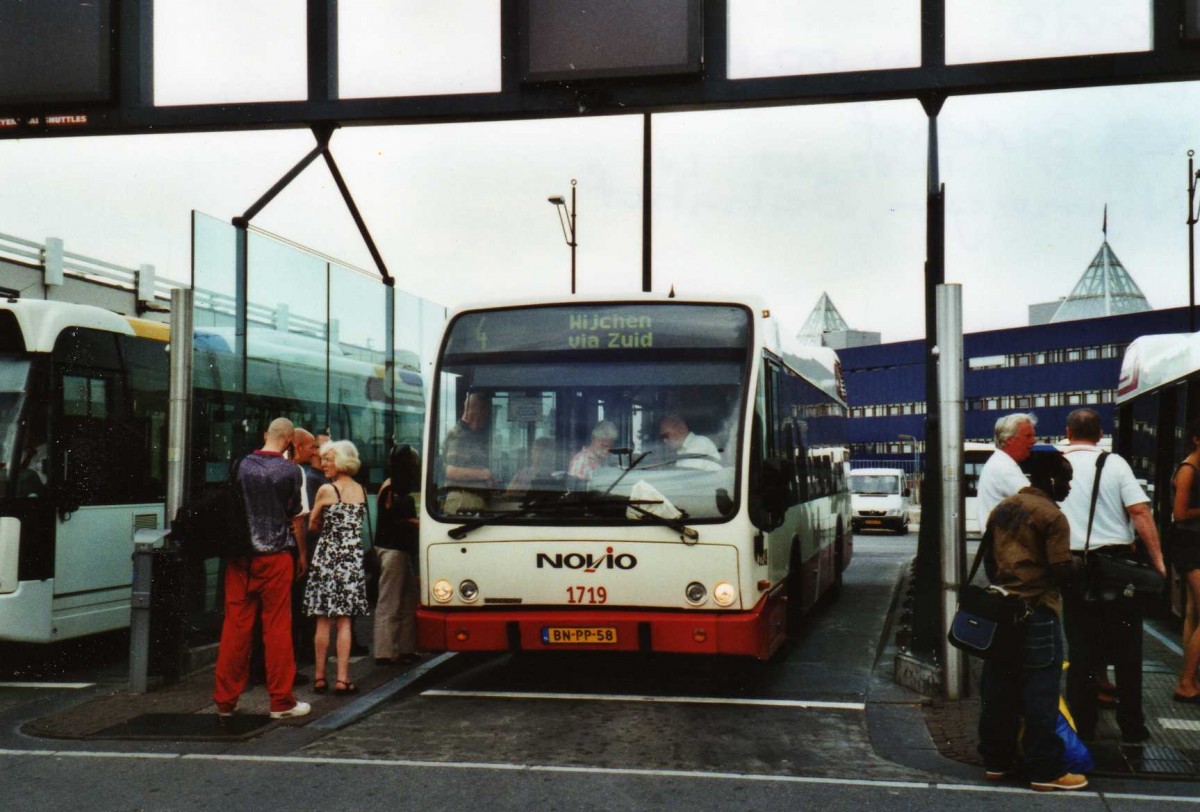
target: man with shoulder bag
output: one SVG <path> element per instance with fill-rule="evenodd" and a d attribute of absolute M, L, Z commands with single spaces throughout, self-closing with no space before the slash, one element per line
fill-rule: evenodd
<path fill-rule="evenodd" d="M 1075 471 L 1075 488 L 1061 506 L 1071 526 L 1071 548 L 1078 569 L 1086 574 L 1077 579 L 1077 587 L 1064 594 L 1064 619 L 1070 664 L 1065 695 L 1081 739 L 1095 738 L 1099 687 L 1108 658 L 1115 665 L 1117 692 L 1117 719 L 1123 743 L 1145 742 L 1150 736 L 1142 710 L 1143 611 L 1139 598 L 1161 590 L 1166 573 L 1159 538 L 1146 495 L 1125 459 L 1098 448 L 1102 433 L 1099 415 L 1093 409 L 1077 409 L 1068 416 L 1066 432 L 1069 443 L 1063 452 Z M 1150 562 L 1149 566 L 1136 564 L 1138 537 Z"/>
<path fill-rule="evenodd" d="M 1070 527 L 1057 505 L 1071 490 L 1072 471 L 1062 454 L 1053 448 L 1033 449 L 1026 462 L 1031 484 L 998 504 L 991 513 L 987 530 L 993 542 L 987 570 L 992 584 L 1024 602 L 1030 611 L 1023 623 L 1024 636 L 1012 657 L 983 661 L 978 749 L 985 762 L 985 777 L 991 781 L 1007 780 L 1016 774 L 1019 724 L 1023 721 L 1024 767 L 1034 791 L 1072 791 L 1087 787 L 1087 778 L 1064 769 L 1064 746 L 1056 731 L 1063 655 L 1059 586 L 1071 580 L 1073 568 L 1070 546 Z"/>

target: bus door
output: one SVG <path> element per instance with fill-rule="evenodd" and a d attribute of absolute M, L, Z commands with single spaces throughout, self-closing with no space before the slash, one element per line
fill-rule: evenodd
<path fill-rule="evenodd" d="M 127 625 L 134 531 L 162 527 L 163 511 L 167 393 L 167 368 L 153 353 L 166 353 L 162 343 L 81 328 L 63 332 L 54 349 L 53 384 L 55 425 L 51 433 L 50 480 L 56 506 L 55 585 L 55 623 L 61 636 L 89 633 Z"/>

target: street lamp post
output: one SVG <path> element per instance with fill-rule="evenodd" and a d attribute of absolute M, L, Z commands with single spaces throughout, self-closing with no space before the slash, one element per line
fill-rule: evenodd
<path fill-rule="evenodd" d="M 571 179 L 571 204 L 568 210 L 563 196 L 550 196 L 547 201 L 554 205 L 558 213 L 563 232 L 564 238 L 571 251 L 571 293 L 576 294 L 576 250 L 577 246 L 576 235 L 576 179 Z"/>
<path fill-rule="evenodd" d="M 1196 332 L 1195 315 L 1195 261 L 1194 232 L 1197 219 L 1195 200 L 1197 188 L 1197 179 L 1200 175 L 1194 168 L 1194 150 L 1188 150 L 1189 163 L 1188 167 L 1188 187 L 1189 197 L 1187 222 L 1189 237 L 1188 255 L 1189 269 L 1189 332 Z"/>

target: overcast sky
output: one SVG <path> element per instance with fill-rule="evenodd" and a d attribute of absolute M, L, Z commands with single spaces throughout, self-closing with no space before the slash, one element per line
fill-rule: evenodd
<path fill-rule="evenodd" d="M 653 257 L 655 291 L 759 294 L 796 330 L 824 291 L 855 329 L 881 331 L 886 342 L 922 334 L 927 119 L 916 100 L 654 116 Z M 1101 217 L 1108 204 L 1109 242 L 1155 308 L 1187 304 L 1187 149 L 1200 146 L 1200 85 L 1182 84 L 950 98 L 940 115 L 941 177 L 947 188 L 947 281 L 962 282 L 967 331 L 1024 325 L 1029 304 L 1067 296 L 1102 243 Z M 332 150 L 398 285 L 449 306 L 495 297 L 568 294 L 569 253 L 547 195 L 568 194 L 570 179 L 578 178 L 579 288 L 582 293 L 637 292 L 641 286 L 641 116 L 500 123 L 344 128 L 333 137 Z M 127 265 L 154 264 L 167 278 L 190 279 L 190 211 L 195 209 L 226 221 L 244 211 L 315 144 L 310 133 L 299 131 L 0 141 L 0 232 L 29 239 L 62 236 L 68 250 Z M 177 104 L 304 96 L 304 0 L 155 0 L 156 103 Z M 343 96 L 489 91 L 499 87 L 498 4 L 489 0 L 357 0 L 340 4 Z M 903 66 L 919 63 L 919 1 L 731 0 L 730 67 L 734 77 Z M 949 62 L 1145 49 L 1150 45 L 1149 0 L 947 0 Z M 372 263 L 322 161 L 315 163 L 254 220 L 256 225 L 370 270 Z"/>

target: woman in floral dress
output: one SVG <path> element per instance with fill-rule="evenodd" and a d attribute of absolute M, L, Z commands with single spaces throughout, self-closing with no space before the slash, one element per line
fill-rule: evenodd
<path fill-rule="evenodd" d="M 316 616 L 314 692 L 323 693 L 329 689 L 325 675 L 331 629 L 336 621 L 337 629 L 335 694 L 355 694 L 359 690 L 349 679 L 352 617 L 368 613 L 368 606 L 361 534 L 364 517 L 366 491 L 351 477 L 359 471 L 360 461 L 356 447 L 349 441 L 343 440 L 325 444 L 320 451 L 323 472 L 330 481 L 318 490 L 310 515 L 310 531 L 321 533 L 312 559 L 304 598 L 307 615 Z"/>

